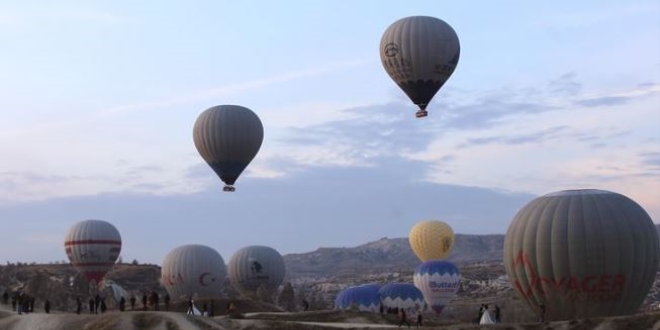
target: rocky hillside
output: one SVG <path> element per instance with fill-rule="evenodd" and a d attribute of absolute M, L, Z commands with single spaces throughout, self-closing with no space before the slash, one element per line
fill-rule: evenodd
<path fill-rule="evenodd" d="M 407 238 L 382 238 L 382 239 L 352 248 L 320 248 L 313 252 L 298 254 L 290 254 L 284 256 L 288 274 L 290 278 L 307 277 L 320 277 L 353 276 L 358 272 L 365 274 L 373 274 L 391 271 L 409 270 L 413 269 L 419 264 L 419 260 L 412 251 Z M 449 260 L 462 263 L 469 263 L 483 261 L 502 261 L 504 235 L 465 235 L 457 234 L 454 249 Z"/>
<path fill-rule="evenodd" d="M 419 264 L 419 260 L 412 251 L 407 238 L 382 238 L 382 239 L 355 247 L 345 248 L 320 248 L 312 252 L 286 255 L 284 257 L 289 278 L 293 279 L 303 277 L 330 277 L 353 276 L 358 272 L 362 274 L 376 274 L 387 272 L 412 270 Z M 471 264 L 481 262 L 501 262 L 503 258 L 504 235 L 469 235 L 457 234 L 454 249 L 448 260 L 462 264 Z M 660 224 L 657 224 L 656 229 L 660 237 Z"/>

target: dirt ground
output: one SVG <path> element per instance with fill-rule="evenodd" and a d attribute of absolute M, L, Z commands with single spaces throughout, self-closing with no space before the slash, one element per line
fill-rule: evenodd
<path fill-rule="evenodd" d="M 333 329 L 389 329 L 399 326 L 396 318 L 392 315 L 383 316 L 371 313 L 346 311 L 321 311 L 290 313 L 276 312 L 258 312 L 236 315 L 231 318 L 227 315 L 212 317 L 186 315 L 181 312 L 148 311 L 122 312 L 110 312 L 99 315 L 78 315 L 70 313 L 35 313 L 19 315 L 3 304 L 0 308 L 0 330 L 67 330 L 71 329 L 96 330 L 182 330 L 192 329 L 213 330 L 233 329 L 242 330 L 259 330 L 263 329 L 284 330 L 308 329 L 312 330 Z M 492 325 L 481 325 L 466 323 L 447 323 L 423 327 L 427 329 L 511 329 L 532 330 L 536 329 L 551 330 L 582 330 L 590 329 L 609 330 L 623 329 L 627 330 L 640 329 L 660 330 L 660 312 L 652 312 L 623 317 L 602 318 L 554 322 L 541 324 L 533 323 L 507 323 Z"/>

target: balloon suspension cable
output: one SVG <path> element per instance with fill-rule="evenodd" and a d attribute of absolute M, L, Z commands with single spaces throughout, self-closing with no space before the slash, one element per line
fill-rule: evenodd
<path fill-rule="evenodd" d="M 415 115 L 418 118 L 420 118 L 428 116 L 428 112 L 425 110 L 421 109 L 417 111 Z"/>
<path fill-rule="evenodd" d="M 223 187 L 223 191 L 228 192 L 233 192 L 235 191 L 235 187 L 234 187 L 230 185 L 226 185 Z"/>

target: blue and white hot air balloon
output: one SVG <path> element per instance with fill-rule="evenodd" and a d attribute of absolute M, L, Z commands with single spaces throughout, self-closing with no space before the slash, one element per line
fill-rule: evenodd
<path fill-rule="evenodd" d="M 335 309 L 349 309 L 354 305 L 361 311 L 379 312 L 380 306 L 380 301 L 378 293 L 381 286 L 380 284 L 367 284 L 358 286 L 350 287 L 340 292 L 337 296 L 335 302 Z"/>
<path fill-rule="evenodd" d="M 413 278 L 414 285 L 422 292 L 426 302 L 439 315 L 445 306 L 447 306 L 458 290 L 460 286 L 460 273 L 457 267 L 451 262 L 439 260 L 429 260 L 419 265 L 416 269 Z"/>
<path fill-rule="evenodd" d="M 384 308 L 384 309 L 393 308 L 403 309 L 409 312 L 423 309 L 425 304 L 424 301 L 424 297 L 422 293 L 416 286 L 411 283 L 389 283 L 380 288 L 379 292 L 380 301 Z"/>

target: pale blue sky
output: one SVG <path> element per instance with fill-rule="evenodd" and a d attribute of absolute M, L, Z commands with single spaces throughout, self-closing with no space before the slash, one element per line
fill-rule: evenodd
<path fill-rule="evenodd" d="M 498 1 L 439 2 L 435 1 L 66 1 L 6 1 L 0 2 L 0 205 L 0 259 L 45 261 L 66 259 L 61 241 L 69 226 L 80 219 L 99 218 L 115 223 L 124 238 L 124 257 L 159 263 L 170 249 L 182 244 L 201 243 L 215 247 L 226 260 L 238 248 L 250 244 L 269 244 L 283 253 L 304 252 L 323 246 L 353 246 L 385 236 L 404 237 L 415 222 L 427 217 L 447 221 L 460 233 L 504 233 L 515 212 L 534 196 L 564 189 L 597 188 L 620 192 L 639 202 L 658 223 L 660 213 L 660 4 L 656 1 Z M 382 69 L 377 51 L 382 32 L 395 20 L 412 14 L 441 17 L 455 28 L 461 43 L 461 57 L 456 71 L 429 107 L 430 117 L 414 119 L 415 108 Z M 190 135 L 196 115 L 216 104 L 239 104 L 255 110 L 265 125 L 265 141 L 258 156 L 237 183 L 236 194 L 222 194 L 220 182 L 197 154 Z M 156 231 L 158 238 L 145 243 L 142 237 Z M 29 242 L 31 249 L 14 249 Z"/>

